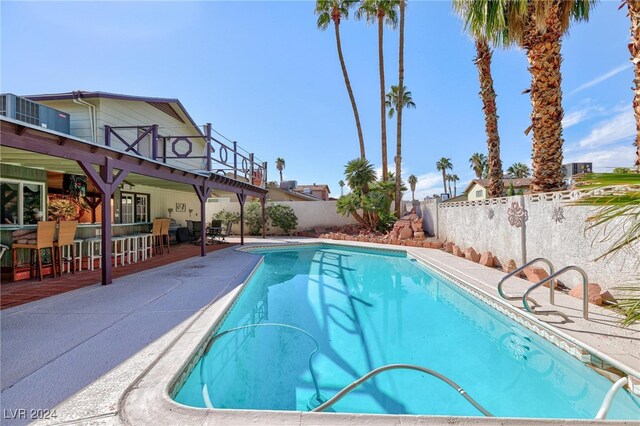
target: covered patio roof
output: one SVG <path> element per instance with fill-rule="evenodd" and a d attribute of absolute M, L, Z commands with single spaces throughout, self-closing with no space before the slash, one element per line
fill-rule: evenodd
<path fill-rule="evenodd" d="M 200 201 L 201 218 L 205 216 L 205 203 L 212 191 L 222 191 L 236 194 L 241 205 L 241 238 L 243 238 L 243 207 L 247 196 L 254 196 L 261 200 L 264 223 L 265 219 L 264 205 L 267 189 L 249 182 L 229 177 L 226 173 L 202 170 L 188 170 L 170 163 L 162 162 L 158 159 L 145 157 L 132 152 L 91 142 L 72 136 L 2 116 L 0 116 L 0 162 L 44 170 L 86 175 L 100 191 L 103 209 L 102 232 L 102 284 L 111 283 L 111 221 L 103 219 L 112 217 L 110 203 L 106 202 L 125 179 L 130 183 L 184 191 L 194 190 Z M 246 175 L 247 169 L 239 173 L 238 163 L 234 162 L 232 171 L 235 176 Z M 202 238 L 201 256 L 206 255 L 205 240 Z M 206 221 L 201 221 L 201 235 L 205 235 Z M 253 173 L 253 162 L 250 169 Z"/>

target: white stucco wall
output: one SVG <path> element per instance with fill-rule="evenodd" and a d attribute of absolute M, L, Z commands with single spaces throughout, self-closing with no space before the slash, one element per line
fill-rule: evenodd
<path fill-rule="evenodd" d="M 479 252 L 489 250 L 502 261 L 514 259 L 518 266 L 536 257 L 544 257 L 550 259 L 557 269 L 571 265 L 582 267 L 587 273 L 590 281 L 600 284 L 603 289 L 610 289 L 616 286 L 627 285 L 637 279 L 640 274 L 637 263 L 640 249 L 640 243 L 604 260 L 593 261 L 606 251 L 612 241 L 602 241 L 602 230 L 586 230 L 586 218 L 595 210 L 590 207 L 568 205 L 578 193 L 555 193 L 508 197 L 480 201 L 439 204 L 437 208 L 437 234 L 443 240 L 452 241 L 463 248 L 472 247 Z M 515 202 L 525 209 L 528 217 L 522 229 L 509 224 L 509 210 Z M 578 273 L 570 272 L 560 280 L 571 287 L 581 282 Z M 625 224 L 620 222 L 610 224 L 609 230 L 618 229 Z M 426 207 L 431 212 L 436 210 L 431 204 Z"/>
<path fill-rule="evenodd" d="M 323 228 L 327 227 L 340 226 L 357 223 L 352 216 L 346 217 L 339 215 L 336 211 L 336 201 L 281 201 L 279 202 L 268 202 L 267 205 L 280 204 L 287 205 L 293 208 L 298 219 L 298 225 L 295 231 L 300 231 L 311 230 L 317 227 Z M 239 212 L 239 203 L 225 201 L 217 202 L 210 202 L 207 203 L 206 214 L 207 220 L 211 220 L 214 214 L 222 210 L 234 212 Z M 281 233 L 280 229 L 271 227 L 268 232 L 271 236 Z M 232 230 L 235 234 L 239 233 L 239 225 L 235 225 Z"/>

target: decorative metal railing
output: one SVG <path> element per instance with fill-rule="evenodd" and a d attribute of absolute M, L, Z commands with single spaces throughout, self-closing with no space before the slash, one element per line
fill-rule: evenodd
<path fill-rule="evenodd" d="M 267 163 L 256 158 L 253 153 L 248 153 L 240 148 L 235 141 L 228 145 L 213 137 L 211 124 L 207 123 L 204 127 L 204 133 L 199 135 L 173 136 L 160 135 L 158 124 L 139 126 L 105 126 L 105 146 L 112 146 L 113 141 L 119 141 L 125 152 L 129 152 L 165 163 L 169 160 L 202 160 L 199 169 L 206 172 L 218 174 L 238 180 L 244 180 L 255 186 L 266 188 L 267 182 Z M 202 153 L 194 152 L 194 140 L 204 140 L 204 149 Z"/>

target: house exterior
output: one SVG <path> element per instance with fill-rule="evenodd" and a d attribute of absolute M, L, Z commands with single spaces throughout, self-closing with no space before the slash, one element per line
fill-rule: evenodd
<path fill-rule="evenodd" d="M 482 200 L 488 198 L 489 179 L 474 179 L 469 184 L 463 193 L 467 201 Z M 504 178 L 503 183 L 506 192 L 513 184 L 513 187 L 516 192 L 521 191 L 526 194 L 530 191 L 531 182 L 531 178 L 519 178 L 521 179 Z"/>
<path fill-rule="evenodd" d="M 324 184 L 318 184 L 320 185 L 314 183 L 313 185 L 299 185 L 294 188 L 293 191 L 303 194 L 312 196 L 321 200 L 325 201 L 329 200 L 330 189 L 329 189 L 328 185 Z"/>
<path fill-rule="evenodd" d="M 111 282 L 111 237 L 147 231 L 155 217 L 172 217 L 176 227 L 185 226 L 187 220 L 201 222 L 202 232 L 211 218 L 205 217 L 205 204 L 210 195 L 238 199 L 242 208 L 247 197 L 266 198 L 266 164 L 232 144 L 222 143 L 213 137 L 211 124 L 197 125 L 178 99 L 142 97 L 100 92 L 70 92 L 20 97 L 8 94 L 0 95 L 0 118 L 2 142 L 0 149 L 0 176 L 2 215 L 0 226 L 0 242 L 11 246 L 14 231 L 34 229 L 38 220 L 76 220 L 80 222 L 76 236 L 82 239 L 100 236 L 103 256 L 103 285 Z M 41 117 L 43 112 L 61 117 L 65 126 L 52 126 Z M 2 266 L 16 268 L 10 262 L 11 255 L 2 258 Z M 62 217 L 57 210 L 62 204 L 65 212 Z M 202 256 L 206 252 L 203 239 Z"/>
<path fill-rule="evenodd" d="M 317 197 L 293 190 L 282 188 L 274 184 L 268 184 L 268 188 L 269 192 L 267 196 L 267 201 L 321 201 Z"/>

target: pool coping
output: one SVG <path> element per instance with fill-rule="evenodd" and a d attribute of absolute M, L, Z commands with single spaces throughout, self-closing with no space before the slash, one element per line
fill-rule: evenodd
<path fill-rule="evenodd" d="M 173 400 L 171 396 L 187 376 L 199 358 L 213 331 L 222 323 L 228 310 L 235 302 L 262 263 L 262 258 L 245 279 L 242 284 L 203 310 L 167 349 L 129 388 L 120 399 L 119 419 L 126 424 L 140 424 L 152 418 L 159 420 L 161 424 L 257 423 L 266 424 L 278 423 L 293 424 L 353 424 L 354 422 L 372 424 L 408 423 L 435 424 L 454 422 L 458 424 L 492 424 L 496 422 L 503 424 L 564 424 L 565 420 L 553 419 L 464 417 L 459 416 L 405 415 L 356 414 L 350 413 L 315 413 L 291 411 L 212 409 L 185 406 Z M 596 360 L 622 368 L 624 372 L 640 375 L 633 367 L 627 365 L 578 339 L 499 299 L 461 277 L 451 274 L 459 270 L 453 271 L 426 255 L 435 249 L 404 247 L 382 247 L 370 243 L 331 241 L 313 239 L 280 244 L 254 244 L 234 249 L 248 253 L 259 248 L 281 248 L 307 246 L 344 246 L 386 252 L 403 252 L 407 254 L 472 295 L 525 326 L 549 341 L 584 362 L 594 360 L 590 355 L 587 361 L 585 351 L 594 355 Z M 574 424 L 599 424 L 603 422 L 590 419 L 570 420 Z M 630 422 L 607 420 L 611 424 L 631 424 Z M 584 351 L 575 351 L 576 346 Z"/>

